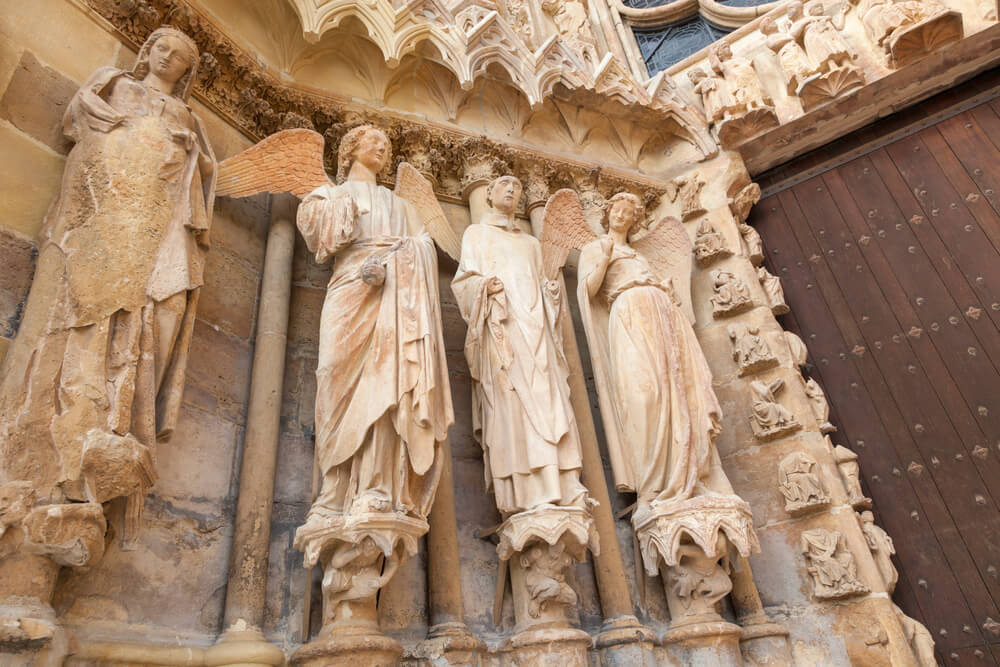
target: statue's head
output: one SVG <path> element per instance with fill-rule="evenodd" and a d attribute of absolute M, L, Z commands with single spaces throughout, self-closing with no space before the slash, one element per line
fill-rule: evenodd
<path fill-rule="evenodd" d="M 805 13 L 810 16 L 820 16 L 825 13 L 825 9 L 821 0 L 812 0 L 805 4 Z"/>
<path fill-rule="evenodd" d="M 692 84 L 697 85 L 699 82 L 707 77 L 707 73 L 703 69 L 699 68 L 695 68 L 687 72 L 688 77 Z"/>
<path fill-rule="evenodd" d="M 487 188 L 486 195 L 488 205 L 504 215 L 513 216 L 520 201 L 522 192 L 522 185 L 519 179 L 511 175 L 505 175 L 494 179 Z"/>
<path fill-rule="evenodd" d="M 794 21 L 801 17 L 803 13 L 803 3 L 799 0 L 792 0 L 787 7 L 786 13 L 789 18 Z"/>
<path fill-rule="evenodd" d="M 616 232 L 623 232 L 627 235 L 634 231 L 644 223 L 645 217 L 645 208 L 640 198 L 630 192 L 618 192 L 607 201 L 603 223 L 605 228 Z"/>
<path fill-rule="evenodd" d="M 765 35 L 770 35 L 777 32 L 777 25 L 773 18 L 767 15 L 766 17 L 762 19 L 758 27 L 760 32 Z"/>
<path fill-rule="evenodd" d="M 171 26 L 161 26 L 148 37 L 141 48 L 132 75 L 143 81 L 151 72 L 161 79 L 173 85 L 171 95 L 187 102 L 196 79 L 199 60 L 199 51 L 194 41 L 181 31 Z"/>
<path fill-rule="evenodd" d="M 342 139 L 338 151 L 337 183 L 345 182 L 354 163 L 358 162 L 377 174 L 389 164 L 391 160 L 392 150 L 391 143 L 384 131 L 374 125 L 366 124 L 351 129 Z"/>

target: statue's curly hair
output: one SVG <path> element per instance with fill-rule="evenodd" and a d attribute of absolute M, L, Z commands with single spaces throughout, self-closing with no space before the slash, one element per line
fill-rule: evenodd
<path fill-rule="evenodd" d="M 392 163 L 392 148 L 387 135 L 381 128 L 371 124 L 365 124 L 356 127 L 347 132 L 341 141 L 338 150 L 336 183 L 341 184 L 345 182 L 349 173 L 355 157 L 355 153 L 362 138 L 366 132 L 373 130 L 382 134 L 390 145 L 385 158 L 383 168 Z"/>
<path fill-rule="evenodd" d="M 627 231 L 629 235 L 638 229 L 646 227 L 646 212 L 645 207 L 640 197 L 632 193 L 623 191 L 616 194 L 606 201 L 602 218 L 602 225 L 606 232 L 609 228 L 609 216 L 612 206 L 619 201 L 629 201 L 633 206 L 635 213 L 635 218 L 631 228 Z"/>
<path fill-rule="evenodd" d="M 492 180 L 487 187 L 486 196 L 487 205 L 492 208 L 493 207 L 492 194 L 494 186 L 502 180 L 512 180 L 517 182 L 521 187 L 523 194 L 523 184 L 517 176 L 509 175 L 502 175 Z M 517 206 L 519 202 L 514 205 Z"/>

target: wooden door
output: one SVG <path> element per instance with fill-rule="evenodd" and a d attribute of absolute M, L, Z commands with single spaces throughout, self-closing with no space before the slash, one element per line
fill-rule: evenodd
<path fill-rule="evenodd" d="M 873 499 L 877 519 L 895 540 L 900 578 L 894 598 L 905 612 L 928 626 L 944 664 L 995 664 L 1000 657 L 1000 101 L 980 105 L 761 200 L 749 218 L 766 242 L 768 268 L 782 279 L 791 314 L 782 317 L 785 328 L 798 332 L 810 350 L 809 374 L 822 384 L 831 405 L 831 419 L 839 429 L 832 439 L 858 452 L 866 490 Z"/>

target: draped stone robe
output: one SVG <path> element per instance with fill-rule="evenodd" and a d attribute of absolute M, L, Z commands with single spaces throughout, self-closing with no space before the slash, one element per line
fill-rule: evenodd
<path fill-rule="evenodd" d="M 355 512 L 399 511 L 425 519 L 433 500 L 441 465 L 439 444 L 446 437 L 453 415 L 442 334 L 435 247 L 410 204 L 382 186 L 352 180 L 338 186 L 324 185 L 306 197 L 299 208 L 297 224 L 318 263 L 337 255 L 321 315 L 316 405 L 316 456 L 323 478 L 320 493 L 310 512 L 310 519 Z M 361 267 L 366 261 L 383 264 L 386 274 L 383 286 L 370 286 L 361 280 Z"/>
<path fill-rule="evenodd" d="M 570 400 L 567 365 L 562 348 L 559 325 L 562 295 L 544 284 L 539 240 L 511 225 L 498 213 L 488 213 L 481 224 L 470 225 L 463 237 L 460 267 L 451 285 L 468 326 L 465 351 L 473 380 L 473 416 L 475 433 L 485 451 L 487 486 L 493 486 L 499 510 L 506 515 L 546 504 L 585 506 L 586 491 L 578 479 L 582 465 L 579 435 Z M 501 292 L 488 295 L 487 282 L 494 276 L 504 284 Z"/>

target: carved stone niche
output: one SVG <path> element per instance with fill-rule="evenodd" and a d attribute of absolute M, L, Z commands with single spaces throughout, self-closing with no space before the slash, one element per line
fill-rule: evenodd
<path fill-rule="evenodd" d="M 867 593 L 871 590 L 858 578 L 855 558 L 847 547 L 843 536 L 840 532 L 817 528 L 805 531 L 801 535 L 800 544 L 813 585 L 813 594 L 817 599 L 826 600 L 838 599 Z"/>
<path fill-rule="evenodd" d="M 724 634 L 730 624 L 724 622 L 716 607 L 717 603 L 733 589 L 729 575 L 729 563 L 735 553 L 747 558 L 752 551 L 759 551 L 759 543 L 754 529 L 749 505 L 736 495 L 712 493 L 674 502 L 656 501 L 634 514 L 632 520 L 646 573 L 653 577 L 661 570 L 671 614 L 671 628 L 663 642 L 677 641 L 682 638 L 703 635 L 708 628 Z M 695 628 L 701 624 L 708 627 Z"/>
<path fill-rule="evenodd" d="M 733 251 L 726 247 L 725 239 L 708 218 L 704 218 L 698 223 L 693 251 L 696 260 L 700 266 L 705 267 L 719 259 L 731 256 Z"/>
<path fill-rule="evenodd" d="M 848 500 L 855 510 L 866 510 L 871 508 L 872 504 L 871 499 L 865 496 L 861 487 L 859 465 L 857 461 L 857 454 L 851 450 L 841 445 L 837 445 L 833 450 L 833 455 L 846 488 L 848 495 Z"/>
<path fill-rule="evenodd" d="M 762 381 L 756 380 L 750 383 L 750 387 L 752 394 L 752 413 L 749 419 L 755 436 L 759 441 L 769 441 L 792 433 L 800 429 L 801 425 L 794 417 L 789 410 L 779 403 L 776 394 L 784 387 L 784 381 L 780 377 L 769 384 Z"/>
<path fill-rule="evenodd" d="M 749 289 L 744 281 L 731 272 L 715 268 L 710 274 L 713 286 L 714 293 L 711 299 L 713 307 L 713 318 L 719 318 L 726 317 L 741 313 L 751 309 L 753 304 Z"/>
<path fill-rule="evenodd" d="M 818 472 L 818 465 L 814 458 L 803 452 L 797 451 L 789 454 L 782 459 L 778 467 L 778 487 L 785 500 L 785 511 L 794 516 L 798 516 L 830 505 L 830 499 L 825 490 Z"/>
<path fill-rule="evenodd" d="M 586 633 L 569 627 L 567 610 L 576 605 L 578 598 L 567 578 L 567 571 L 574 562 L 583 562 L 588 548 L 594 555 L 600 555 L 599 540 L 590 511 L 577 507 L 543 505 L 530 510 L 516 513 L 507 518 L 498 530 L 499 543 L 496 550 L 500 559 L 510 564 L 517 634 L 509 640 L 511 649 L 530 647 L 547 641 L 559 645 L 557 652 L 568 660 L 584 659 L 592 638 Z"/>
<path fill-rule="evenodd" d="M 886 57 L 887 65 L 892 68 L 901 68 L 947 45 L 961 40 L 964 33 L 961 13 L 950 9 L 936 0 L 850 0 L 855 7 L 856 13 L 873 45 L 881 48 Z"/>
<path fill-rule="evenodd" d="M 731 324 L 728 328 L 728 334 L 731 342 L 732 358 L 737 363 L 739 377 L 762 371 L 776 366 L 780 363 L 760 333 L 759 327 L 742 324 Z"/>

